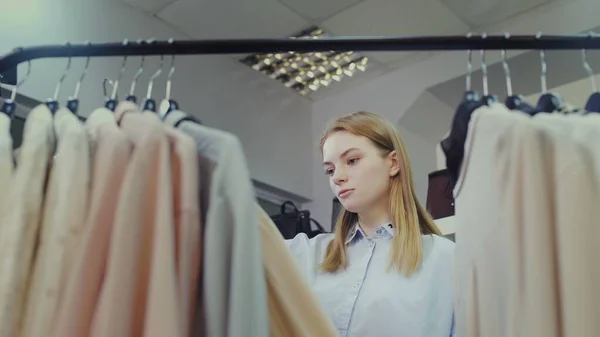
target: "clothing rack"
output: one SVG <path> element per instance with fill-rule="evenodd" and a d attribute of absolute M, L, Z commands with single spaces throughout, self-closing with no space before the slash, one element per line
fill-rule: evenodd
<path fill-rule="evenodd" d="M 0 59 L 0 74 L 24 62 L 41 58 L 80 57 L 139 56 L 184 55 L 269 53 L 295 51 L 300 52 L 337 51 L 440 51 L 463 50 L 541 50 L 600 49 L 600 35 L 591 34 L 569 35 L 538 35 L 460 36 L 381 37 L 331 37 L 319 39 L 302 38 L 292 39 L 240 39 L 163 41 L 129 42 L 125 41 L 113 43 L 49 45 L 18 48 Z"/>

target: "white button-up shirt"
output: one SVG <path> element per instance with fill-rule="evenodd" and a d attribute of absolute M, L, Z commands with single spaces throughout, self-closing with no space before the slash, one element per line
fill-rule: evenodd
<path fill-rule="evenodd" d="M 434 235 L 423 235 L 423 255 L 422 264 L 416 272 L 407 278 L 394 269 L 388 271 L 388 267 L 394 231 L 390 223 L 376 229 L 371 237 L 367 237 L 357 225 L 346 240 L 349 265 L 345 270 L 334 273 L 326 273 L 319 270 L 318 265 L 323 261 L 328 243 L 333 239 L 333 234 L 321 234 L 309 240 L 305 234 L 300 234 L 287 242 L 303 273 L 339 332 L 343 337 L 443 337 L 454 336 L 453 309 L 453 261 L 454 243 L 448 239 Z"/>

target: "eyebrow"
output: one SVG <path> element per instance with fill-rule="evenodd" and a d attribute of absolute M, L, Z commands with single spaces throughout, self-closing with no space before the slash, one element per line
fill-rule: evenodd
<path fill-rule="evenodd" d="M 348 153 L 352 152 L 353 151 L 359 151 L 359 149 L 357 148 L 350 148 L 346 150 L 338 157 L 341 158 L 342 158 L 348 155 Z M 322 165 L 330 165 L 333 163 L 326 161 L 322 163 L 324 164 Z"/>

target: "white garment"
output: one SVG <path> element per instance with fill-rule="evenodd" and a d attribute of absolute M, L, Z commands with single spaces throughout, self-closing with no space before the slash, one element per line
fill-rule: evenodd
<path fill-rule="evenodd" d="M 187 115 L 180 111 L 172 111 L 164 118 L 167 124 L 175 126 L 195 139 L 199 154 L 212 160 L 216 164 L 212 177 L 210 189 L 210 201 L 203 238 L 204 246 L 203 264 L 204 286 L 203 293 L 208 337 L 269 337 L 269 320 L 267 300 L 267 288 L 261 250 L 259 224 L 255 203 L 254 193 L 241 143 L 238 138 L 229 133 L 209 128 L 193 122 L 185 121 L 178 123 Z M 198 323 L 204 321 L 197 318 Z"/>
<path fill-rule="evenodd" d="M 505 246 L 505 242 L 511 242 L 506 220 L 509 216 L 500 209 L 501 199 L 500 191 L 508 186 L 497 175 L 498 169 L 507 166 L 509 162 L 511 133 L 515 120 L 519 115 L 511 113 L 502 104 L 495 104 L 490 107 L 484 106 L 472 113 L 465 145 L 465 152 L 458 180 L 454 189 L 456 232 L 455 299 L 456 335 L 463 337 L 482 337 L 507 336 L 508 319 L 505 315 L 509 306 L 508 289 L 508 253 L 514 248 Z M 480 316 L 481 311 L 486 314 Z"/>
<path fill-rule="evenodd" d="M 422 264 L 414 274 L 408 277 L 392 269 L 388 271 L 390 253 L 394 231 L 390 224 L 376 228 L 373 237 L 367 237 L 359 228 L 354 230 L 347 240 L 348 267 L 343 271 L 332 273 L 321 272 L 317 267 L 323 261 L 327 245 L 333 240 L 334 234 L 322 234 L 310 239 L 303 233 L 290 240 L 286 241 L 302 272 L 336 327 L 341 336 L 352 337 L 444 337 L 453 336 L 453 293 L 452 278 L 454 243 L 448 239 L 434 235 L 423 235 L 423 257 Z"/>

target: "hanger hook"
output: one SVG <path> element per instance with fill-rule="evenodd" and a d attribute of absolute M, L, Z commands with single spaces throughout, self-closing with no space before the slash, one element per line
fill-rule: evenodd
<path fill-rule="evenodd" d="M 485 97 L 489 94 L 488 89 L 488 81 L 487 70 L 486 57 L 486 53 L 485 49 L 481 49 L 480 51 L 481 59 L 481 67 L 483 79 L 483 93 Z M 482 39 L 486 39 L 487 37 L 487 33 L 483 33 L 481 37 Z"/>
<path fill-rule="evenodd" d="M 128 56 L 124 56 L 122 65 L 117 78 L 114 82 L 110 99 L 112 100 L 116 100 L 117 90 L 118 92 L 119 83 L 125 70 Z M 122 41 L 123 46 L 127 46 L 128 44 L 128 39 L 124 39 L 123 43 Z"/>
<path fill-rule="evenodd" d="M 466 85 L 466 91 L 471 91 L 471 84 L 472 64 L 472 50 L 468 49 L 470 50 L 467 50 L 467 66 Z M 470 32 L 466 34 L 466 38 L 468 39 L 472 37 L 472 33 Z"/>
<path fill-rule="evenodd" d="M 163 66 L 164 64 L 164 55 L 161 55 L 159 68 L 157 70 L 151 77 L 149 83 L 147 92 L 146 99 L 151 99 L 151 95 L 152 93 L 154 80 L 159 76 L 161 75 Z"/>
<path fill-rule="evenodd" d="M 17 93 L 17 89 L 24 84 L 29 77 L 31 73 L 31 60 L 28 60 L 27 65 L 28 63 L 26 75 L 12 87 L 12 91 L 11 93 L 10 100 L 14 102 L 16 98 Z M 23 48 L 18 48 L 21 49 Z"/>
<path fill-rule="evenodd" d="M 597 92 L 597 88 L 596 79 L 593 70 L 589 64 L 587 60 L 587 56 L 586 49 L 582 49 L 582 57 L 583 65 L 588 74 L 589 75 L 592 86 L 593 92 Z M 589 34 L 588 34 L 590 38 L 593 38 L 593 32 L 589 32 Z"/>
<path fill-rule="evenodd" d="M 82 82 L 87 74 L 91 56 L 86 57 L 86 62 L 84 68 L 84 69 L 77 83 L 76 84 L 75 91 L 73 97 L 74 99 L 78 99 L 79 94 Z M 85 44 L 89 46 L 91 46 L 91 42 L 86 40 Z"/>
<path fill-rule="evenodd" d="M 512 86 L 511 75 L 509 66 L 507 62 L 506 51 L 507 50 L 503 49 L 501 51 L 502 65 L 504 70 L 506 82 L 507 94 L 509 97 L 513 95 Z M 510 33 L 506 32 L 505 32 L 504 36 L 507 41 L 510 37 Z"/>
<path fill-rule="evenodd" d="M 71 65 L 72 58 L 71 55 L 69 55 L 66 69 L 63 72 L 56 85 L 53 98 L 53 101 L 58 101 L 58 98 L 62 84 L 66 77 L 70 69 Z M 71 45 L 69 42 L 68 42 L 66 42 L 66 44 L 70 49 Z"/>
<path fill-rule="evenodd" d="M 142 56 L 141 59 L 140 65 L 136 73 L 133 78 L 133 80 L 131 84 L 129 92 L 129 96 L 134 96 L 135 94 L 136 85 L 139 78 L 142 74 L 144 70 L 144 68 L 145 56 Z M 139 45 L 143 44 L 143 40 L 139 39 L 136 41 Z"/>
<path fill-rule="evenodd" d="M 169 100 L 171 96 L 172 77 L 174 73 L 175 69 L 175 54 L 172 55 L 171 64 L 171 68 L 168 75 L 166 87 L 166 99 Z M 173 44 L 174 40 L 171 37 L 168 41 L 169 44 Z"/>
<path fill-rule="evenodd" d="M 114 82 L 110 79 L 107 77 L 105 77 L 103 81 L 103 89 L 104 97 L 107 98 L 108 98 L 108 96 L 106 86 L 107 82 L 111 87 L 111 92 L 114 85 Z"/>
<path fill-rule="evenodd" d="M 544 48 L 540 50 L 541 71 L 541 77 L 540 75 L 542 93 L 547 93 L 547 84 L 546 80 L 547 66 L 545 57 L 545 53 Z M 536 39 L 541 39 L 542 35 L 541 31 L 536 34 Z"/>

